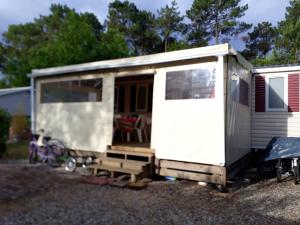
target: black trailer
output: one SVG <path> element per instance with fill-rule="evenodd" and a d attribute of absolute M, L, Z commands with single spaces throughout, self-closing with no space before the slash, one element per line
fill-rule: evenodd
<path fill-rule="evenodd" d="M 281 182 L 282 174 L 287 173 L 287 172 L 293 174 L 295 185 L 300 181 L 300 137 L 275 137 L 271 139 L 271 140 L 266 149 L 266 153 L 264 157 L 264 162 L 268 162 L 272 161 L 276 162 L 276 170 L 277 178 L 278 182 Z"/>

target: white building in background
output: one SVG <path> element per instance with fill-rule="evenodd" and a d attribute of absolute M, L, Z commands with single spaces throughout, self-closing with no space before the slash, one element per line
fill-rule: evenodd
<path fill-rule="evenodd" d="M 3 73 L 0 71 L 0 79 L 1 81 L 4 77 Z"/>
<path fill-rule="evenodd" d="M 14 88 L 0 89 L 0 108 L 2 108 L 9 112 L 12 116 L 17 114 L 21 115 L 30 116 L 30 87 L 21 87 L 19 88 Z"/>

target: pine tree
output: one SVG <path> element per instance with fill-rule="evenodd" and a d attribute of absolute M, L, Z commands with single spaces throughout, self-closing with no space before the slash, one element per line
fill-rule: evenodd
<path fill-rule="evenodd" d="M 149 53 L 153 53 L 159 51 L 160 40 L 158 34 L 155 29 L 155 23 L 156 19 L 153 13 L 143 10 L 139 10 L 134 4 L 127 1 L 122 2 L 118 0 L 116 0 L 109 4 L 109 10 L 108 17 L 106 22 L 108 26 L 108 30 L 112 29 L 114 30 L 118 30 L 125 35 L 128 46 L 131 50 L 131 54 L 137 55 L 141 55 Z"/>
<path fill-rule="evenodd" d="M 282 54 L 286 55 L 287 60 L 288 59 L 287 63 L 293 63 L 300 62 L 300 1 L 298 0 L 291 0 L 289 5 L 286 9 L 285 20 L 281 21 L 278 25 L 279 25 L 279 36 L 278 40 L 276 44 L 278 48 L 282 51 Z"/>
<path fill-rule="evenodd" d="M 170 38 L 174 38 L 177 39 L 176 33 L 180 35 L 185 29 L 185 27 L 183 23 L 184 16 L 181 16 L 180 13 L 179 9 L 175 0 L 171 1 L 171 6 L 167 5 L 163 8 L 162 8 L 157 11 L 158 15 L 157 19 L 158 29 L 163 41 L 164 45 L 164 51 L 168 51 L 168 43 Z"/>
<path fill-rule="evenodd" d="M 216 44 L 226 41 L 229 41 L 231 37 L 235 36 L 251 28 L 252 25 L 244 22 L 240 22 L 238 19 L 244 16 L 245 12 L 248 8 L 247 4 L 241 6 L 240 3 L 241 0 L 194 0 L 191 9 L 187 10 L 187 17 L 191 20 L 190 31 L 188 38 L 190 42 L 194 45 L 199 46 L 207 44 L 209 40 L 211 40 L 213 36 Z"/>
<path fill-rule="evenodd" d="M 245 49 L 242 53 L 247 59 L 251 60 L 256 58 L 256 57 L 260 58 L 264 58 L 271 52 L 274 47 L 275 41 L 277 37 L 277 29 L 269 22 L 262 22 L 255 26 L 252 32 L 248 32 L 247 36 L 245 38 Z"/>

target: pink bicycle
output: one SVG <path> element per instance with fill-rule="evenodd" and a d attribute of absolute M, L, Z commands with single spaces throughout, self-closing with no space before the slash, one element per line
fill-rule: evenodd
<path fill-rule="evenodd" d="M 33 135 L 32 141 L 30 142 L 29 147 L 29 163 L 34 163 L 38 161 L 40 161 L 44 163 L 47 163 L 52 166 L 57 166 L 61 165 L 66 157 L 66 149 L 63 143 L 57 139 L 51 139 L 51 137 L 46 137 L 44 134 L 44 130 L 42 129 L 37 138 L 37 135 Z"/>

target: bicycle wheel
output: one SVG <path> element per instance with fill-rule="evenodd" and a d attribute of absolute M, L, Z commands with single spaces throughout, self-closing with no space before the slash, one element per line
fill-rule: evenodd
<path fill-rule="evenodd" d="M 35 160 L 34 161 L 35 158 L 32 153 L 29 153 L 29 164 L 34 164 Z"/>
<path fill-rule="evenodd" d="M 55 156 L 56 157 L 64 156 L 66 151 L 65 152 L 65 147 L 60 144 L 55 142 L 51 142 L 50 144 L 49 142 L 49 147 L 51 150 L 51 151 Z"/>
<path fill-rule="evenodd" d="M 47 159 L 47 163 L 52 167 L 59 167 L 60 165 L 60 164 L 56 159 L 55 157 L 51 157 Z"/>
<path fill-rule="evenodd" d="M 75 170 L 77 166 L 77 162 L 75 158 L 74 157 L 70 157 L 66 160 L 65 165 L 65 170 L 71 172 L 75 171 Z"/>
<path fill-rule="evenodd" d="M 29 164 L 33 164 L 35 162 L 37 153 L 35 152 L 37 152 L 36 147 L 33 143 L 30 143 L 29 148 Z"/>

